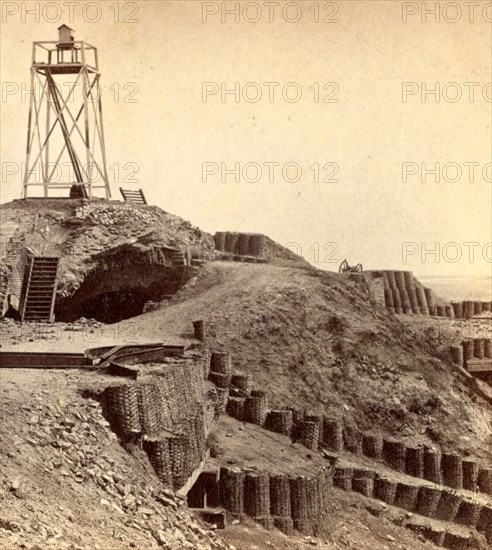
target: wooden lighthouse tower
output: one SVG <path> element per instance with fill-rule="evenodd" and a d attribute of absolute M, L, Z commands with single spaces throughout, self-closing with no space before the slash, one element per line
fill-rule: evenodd
<path fill-rule="evenodd" d="M 74 40 L 72 28 L 62 24 L 58 29 L 59 33 L 58 41 L 33 42 L 31 73 L 31 92 L 28 123 L 26 159 L 23 186 L 23 198 L 31 196 L 57 197 L 64 196 L 89 198 L 103 194 L 105 198 L 111 197 L 107 171 L 99 71 L 97 49 L 87 42 Z"/>

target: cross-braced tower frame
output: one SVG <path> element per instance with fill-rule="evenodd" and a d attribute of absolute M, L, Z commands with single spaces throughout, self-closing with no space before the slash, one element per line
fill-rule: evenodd
<path fill-rule="evenodd" d="M 24 199 L 29 196 L 28 191 L 33 187 L 41 189 L 44 197 L 49 197 L 50 190 L 70 189 L 70 196 L 91 198 L 96 190 L 104 190 L 105 199 L 110 197 L 105 148 L 99 71 L 97 49 L 85 41 L 75 41 L 72 36 L 72 29 L 63 24 L 59 29 L 59 41 L 33 42 L 31 74 L 31 86 L 24 182 Z"/>

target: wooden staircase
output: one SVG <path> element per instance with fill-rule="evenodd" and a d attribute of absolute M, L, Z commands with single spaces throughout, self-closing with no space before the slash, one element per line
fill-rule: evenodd
<path fill-rule="evenodd" d="M 59 257 L 43 257 L 29 256 L 28 259 L 24 279 L 20 310 L 22 322 L 27 321 L 39 321 L 44 320 L 54 322 L 54 307 L 57 285 L 57 277 Z"/>

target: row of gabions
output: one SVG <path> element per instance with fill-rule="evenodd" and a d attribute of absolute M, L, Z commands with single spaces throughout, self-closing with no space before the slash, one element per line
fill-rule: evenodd
<path fill-rule="evenodd" d="M 220 480 L 220 503 L 234 516 L 248 515 L 267 528 L 276 527 L 289 534 L 295 529 L 306 534 L 317 534 L 324 507 L 319 505 L 320 493 L 317 483 L 311 478 L 251 472 L 233 468 L 222 468 Z M 233 374 L 230 356 L 227 352 L 213 352 L 210 357 L 209 379 L 229 392 L 226 412 L 239 420 L 252 422 L 287 436 L 311 449 L 326 448 L 339 452 L 343 449 L 343 425 L 341 421 L 313 415 L 306 415 L 294 408 L 269 410 L 266 392 L 251 389 L 253 382 L 251 375 Z M 484 506 L 453 491 L 437 487 L 395 482 L 363 469 L 337 468 L 334 480 L 335 485 L 345 490 L 354 490 L 360 493 L 420 514 L 476 528 L 491 537 L 492 508 Z M 492 495 L 492 469 L 480 468 L 475 460 L 465 459 L 454 453 L 442 453 L 437 449 L 421 446 L 407 446 L 401 441 L 383 438 L 380 434 L 365 434 L 360 441 L 360 450 L 366 456 L 385 462 L 396 471 L 457 489 L 478 490 Z M 419 525 L 415 528 L 430 540 L 447 548 L 466 548 L 470 538 L 460 534 Z M 331 486 L 331 474 L 326 475 L 326 487 Z"/>
<path fill-rule="evenodd" d="M 238 233 L 232 232 L 217 232 L 214 236 L 215 247 L 218 251 L 241 256 L 264 257 L 268 256 L 268 251 L 266 248 L 266 237 L 261 234 Z"/>
<path fill-rule="evenodd" d="M 340 453 L 344 447 L 343 421 L 316 415 L 306 415 L 298 409 L 290 408 L 270 410 L 266 391 L 252 390 L 253 380 L 251 375 L 233 374 L 230 355 L 225 352 L 212 352 L 211 357 L 210 380 L 228 392 L 226 411 L 229 415 L 239 420 L 257 424 L 267 429 L 292 438 L 293 441 L 301 443 L 311 450 L 326 449 Z M 384 437 L 380 434 L 369 433 L 362 435 L 358 448 L 363 455 L 378 460 L 382 460 L 395 471 L 458 489 L 477 490 L 492 496 L 492 469 L 479 466 L 477 462 L 470 458 L 463 458 L 455 453 L 441 453 L 438 449 L 422 446 L 408 446 L 402 441 Z"/>
<path fill-rule="evenodd" d="M 453 363 L 462 366 L 466 366 L 468 361 L 475 359 L 492 359 L 492 340 L 489 338 L 470 338 L 462 341 L 459 346 L 454 346 L 450 347 Z"/>
<path fill-rule="evenodd" d="M 320 468 L 317 473 L 310 476 L 290 476 L 286 474 L 270 474 L 266 472 L 251 471 L 238 468 L 221 468 L 219 486 L 220 502 L 230 515 L 236 518 L 240 518 L 247 515 L 268 529 L 276 527 L 290 536 L 294 529 L 304 534 L 315 535 L 320 532 L 323 518 L 327 515 L 332 483 L 332 475 L 331 468 Z"/>
<path fill-rule="evenodd" d="M 464 489 L 472 491 L 479 491 L 486 494 L 492 495 L 492 468 L 480 467 L 478 463 L 471 458 L 463 458 L 459 454 L 442 452 L 436 448 L 424 446 L 408 446 L 402 441 L 382 437 L 381 434 L 365 434 L 362 438 L 361 450 L 364 455 L 377 460 L 382 460 L 395 471 L 456 489 Z"/>
<path fill-rule="evenodd" d="M 300 442 L 309 449 L 316 450 L 321 447 L 327 448 L 339 453 L 343 448 L 343 426 L 342 421 L 314 415 L 306 415 L 301 411 L 293 407 L 282 409 L 270 409 L 268 397 L 265 391 L 253 389 L 253 378 L 251 374 L 233 373 L 232 368 L 231 355 L 227 352 L 215 351 L 210 353 L 210 368 L 208 378 L 219 390 L 225 390 L 228 394 L 226 412 L 235 419 L 256 424 L 274 432 L 290 437 L 296 442 Z"/>
<path fill-rule="evenodd" d="M 123 384 L 107 387 L 102 395 L 103 411 L 113 430 L 124 441 L 137 441 L 144 440 L 144 448 L 157 475 L 164 484 L 175 489 L 181 488 L 203 459 L 206 449 L 206 436 L 216 411 L 216 396 L 210 398 L 205 391 L 205 382 L 202 369 L 198 363 L 189 361 L 180 363 L 170 364 L 159 373 L 142 381 L 129 381 Z"/>
<path fill-rule="evenodd" d="M 369 498 L 375 498 L 389 504 L 423 516 L 474 528 L 487 536 L 492 543 L 492 506 L 482 504 L 471 498 L 462 496 L 458 492 L 433 485 L 428 486 L 396 481 L 386 476 L 381 476 L 374 471 L 362 468 L 342 467 L 336 467 L 333 481 L 334 486 L 346 491 L 355 491 Z M 451 539 L 455 545 L 460 535 L 439 531 L 439 541 L 432 541 L 450 548 L 461 548 L 461 545 L 455 546 L 450 545 Z M 468 544 L 469 538 L 464 537 L 463 544 Z"/>
<path fill-rule="evenodd" d="M 443 303 L 437 297 L 433 290 L 422 286 L 410 271 L 399 271 L 387 270 L 382 272 L 384 287 L 384 298 L 386 308 L 393 312 L 398 313 L 455 318 L 467 318 L 492 311 L 492 301 L 473 301 L 467 300 L 459 302 Z"/>

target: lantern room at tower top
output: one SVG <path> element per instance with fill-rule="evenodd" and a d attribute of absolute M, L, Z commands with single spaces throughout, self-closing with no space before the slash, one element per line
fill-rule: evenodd
<path fill-rule="evenodd" d="M 80 72 L 81 67 L 85 66 L 90 72 L 99 73 L 98 62 L 97 49 L 92 45 L 85 41 L 75 41 L 73 35 L 74 30 L 66 25 L 62 25 L 58 28 L 59 36 L 59 41 L 37 41 L 33 42 L 33 51 L 32 66 L 38 70 L 45 68 L 49 68 L 52 74 L 67 74 Z"/>

